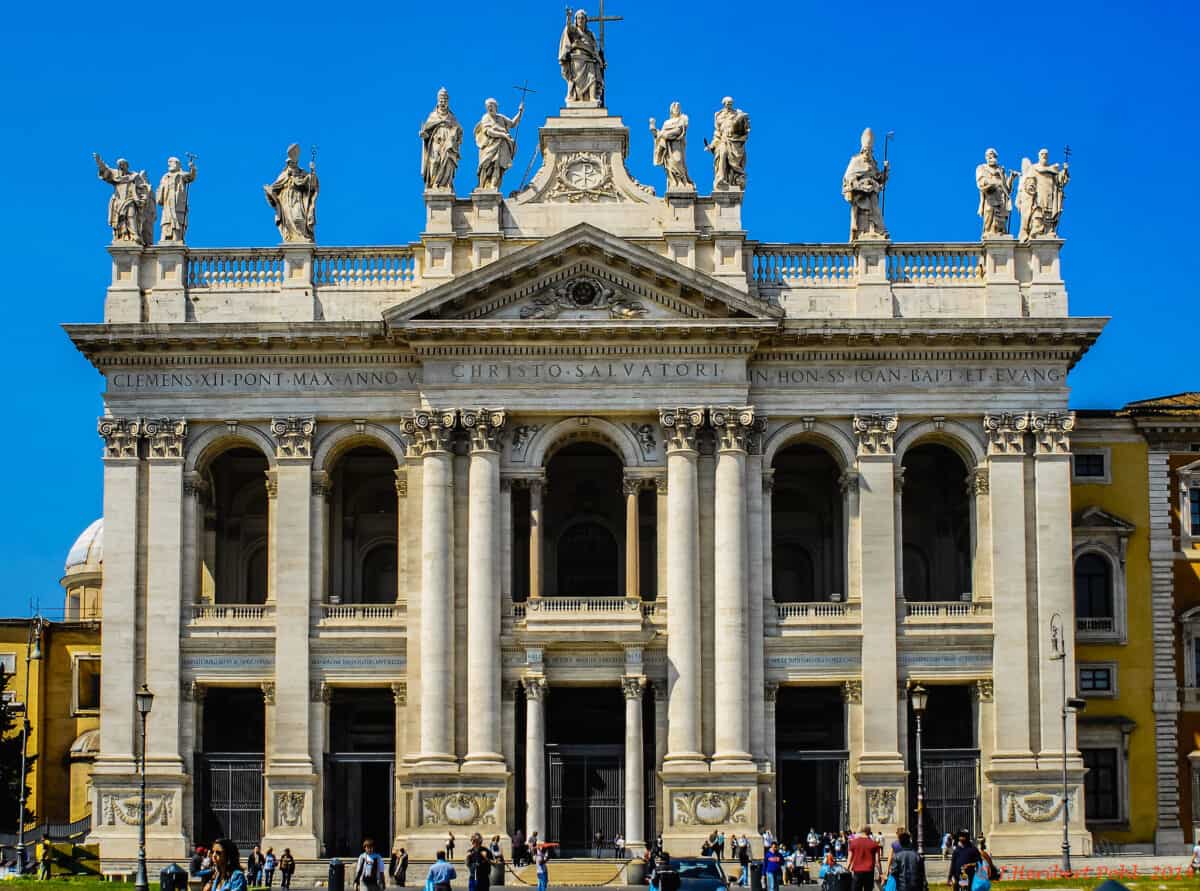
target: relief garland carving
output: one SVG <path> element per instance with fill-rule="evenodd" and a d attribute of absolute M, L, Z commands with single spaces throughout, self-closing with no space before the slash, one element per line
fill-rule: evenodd
<path fill-rule="evenodd" d="M 510 450 L 514 460 L 523 459 L 531 441 L 538 431 L 542 430 L 542 425 L 526 425 L 517 425 L 512 430 L 510 444 Z"/>
<path fill-rule="evenodd" d="M 453 826 L 476 825 L 494 825 L 498 822 L 496 813 L 498 797 L 496 793 L 488 792 L 475 792 L 454 791 L 446 792 L 421 793 L 421 825 L 444 825 Z"/>
<path fill-rule="evenodd" d="M 674 824 L 686 826 L 734 824 L 748 824 L 748 815 L 749 793 L 742 791 L 677 791 L 672 794 L 672 816 Z"/>
<path fill-rule="evenodd" d="M 640 301 L 617 295 L 614 289 L 593 276 L 578 276 L 534 298 L 530 304 L 521 308 L 520 314 L 522 319 L 555 319 L 565 310 L 607 310 L 611 319 L 633 319 L 645 317 L 647 309 Z"/>
<path fill-rule="evenodd" d="M 1002 804 L 1003 821 L 1010 823 L 1024 822 L 1031 823 L 1046 823 L 1056 820 L 1062 813 L 1064 802 L 1076 797 L 1076 790 L 1072 788 L 1066 800 L 1062 795 L 1039 791 L 1007 791 L 1003 793 Z M 1074 808 L 1074 802 L 1070 805 Z"/>
<path fill-rule="evenodd" d="M 119 822 L 124 825 L 137 826 L 141 821 L 141 803 L 137 794 L 115 793 L 103 793 L 101 800 L 101 817 L 106 825 L 112 826 Z M 147 791 L 146 797 L 145 824 L 156 824 L 168 826 L 173 818 L 174 804 L 174 793 L 167 791 Z"/>
<path fill-rule="evenodd" d="M 652 424 L 639 424 L 635 422 L 627 423 L 627 428 L 631 431 L 637 440 L 643 454 L 643 458 L 651 459 L 655 456 L 656 444 L 655 430 Z"/>

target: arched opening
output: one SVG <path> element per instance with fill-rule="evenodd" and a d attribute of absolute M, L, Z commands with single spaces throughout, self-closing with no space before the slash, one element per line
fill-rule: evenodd
<path fill-rule="evenodd" d="M 218 603 L 261 604 L 267 602 L 269 582 L 267 550 L 268 528 L 268 502 L 266 473 L 269 467 L 266 457 L 253 448 L 237 447 L 222 453 L 211 464 L 208 470 L 209 493 L 205 517 L 204 558 L 202 584 L 205 594 Z"/>
<path fill-rule="evenodd" d="M 1113 582 L 1111 563 L 1103 556 L 1096 553 L 1083 553 L 1076 559 L 1074 567 L 1075 608 L 1077 625 L 1080 630 L 1095 631 L 1112 631 L 1114 624 Z"/>
<path fill-rule="evenodd" d="M 797 444 L 783 450 L 773 459 L 774 483 L 771 503 L 772 543 L 772 589 L 775 602 L 804 602 L 827 601 L 845 594 L 845 544 L 842 495 L 839 484 L 840 468 L 834 458 L 822 448 L 808 444 Z"/>
<path fill-rule="evenodd" d="M 395 472 L 398 464 L 391 453 L 375 447 L 361 446 L 348 451 L 338 459 L 331 474 L 328 510 L 328 544 L 329 566 L 327 594 L 330 600 L 337 598 L 346 603 L 395 603 L 398 598 L 398 509 Z"/>
<path fill-rule="evenodd" d="M 903 469 L 902 515 L 903 595 L 909 601 L 956 601 L 972 591 L 972 544 L 970 502 L 966 487 L 967 468 L 960 456 L 944 445 L 930 443 L 916 446 L 906 452 L 902 463 Z M 911 554 L 916 565 L 910 567 L 907 562 Z"/>
<path fill-rule="evenodd" d="M 546 529 L 545 570 L 548 595 L 597 596 L 622 596 L 625 592 L 624 565 L 624 527 L 625 507 L 622 491 L 622 464 L 618 456 L 603 444 L 582 442 L 566 446 L 553 455 L 547 464 L 547 491 L 545 497 L 545 523 Z"/>

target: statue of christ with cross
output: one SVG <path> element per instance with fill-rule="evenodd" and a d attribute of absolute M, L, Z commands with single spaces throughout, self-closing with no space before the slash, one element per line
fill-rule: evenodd
<path fill-rule="evenodd" d="M 595 20 L 600 26 L 599 40 L 588 27 L 589 18 L 586 11 L 566 9 L 567 20 L 560 40 L 559 60 L 563 76 L 568 85 L 567 102 L 594 102 L 603 106 L 604 96 L 604 73 L 606 65 L 604 54 L 604 25 L 610 21 L 621 21 L 622 17 L 609 17 L 604 15 L 603 0 L 600 0 L 600 14 Z"/>

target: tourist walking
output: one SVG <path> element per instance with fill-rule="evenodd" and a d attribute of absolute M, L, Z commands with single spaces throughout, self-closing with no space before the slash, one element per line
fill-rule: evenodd
<path fill-rule="evenodd" d="M 745 887 L 749 887 L 750 881 L 750 856 L 751 858 L 750 846 L 744 834 L 738 841 L 737 850 L 737 857 L 740 868 L 739 884 Z"/>
<path fill-rule="evenodd" d="M 260 845 L 254 845 L 246 863 L 246 879 L 249 884 L 255 886 L 261 886 L 264 860 Z"/>
<path fill-rule="evenodd" d="M 721 862 L 724 856 L 724 852 L 726 841 L 725 833 L 722 831 L 718 831 L 715 842 L 714 849 L 715 856 L 718 862 Z"/>
<path fill-rule="evenodd" d="M 980 860 L 979 851 L 971 841 L 970 834 L 965 828 L 958 832 L 957 841 L 952 853 L 947 880 L 947 885 L 952 888 L 956 887 L 962 891 L 970 891 L 971 885 Z"/>
<path fill-rule="evenodd" d="M 783 857 L 779 850 L 778 843 L 773 841 L 764 853 L 762 869 L 765 882 L 765 891 L 777 891 L 782 884 L 783 876 Z"/>
<path fill-rule="evenodd" d="M 946 832 L 942 839 L 941 851 L 943 859 L 948 859 L 952 853 L 954 845 L 954 838 L 950 832 Z"/>
<path fill-rule="evenodd" d="M 367 837 L 363 842 L 363 851 L 359 856 L 356 862 L 353 884 L 356 891 L 380 891 L 384 886 L 385 880 L 384 876 L 385 868 L 381 856 L 375 852 L 375 844 L 373 838 Z"/>
<path fill-rule="evenodd" d="M 548 881 L 548 869 L 546 849 L 540 844 L 536 844 L 536 831 L 531 837 L 534 842 L 534 853 L 533 857 L 536 871 L 538 891 L 547 891 Z"/>
<path fill-rule="evenodd" d="M 924 862 L 914 848 L 912 838 L 904 829 L 899 829 L 897 841 L 898 847 L 893 854 L 889 862 L 888 877 L 895 882 L 895 891 L 925 891 L 926 881 Z"/>
<path fill-rule="evenodd" d="M 406 876 L 409 863 L 409 856 L 405 848 L 401 847 L 397 852 L 393 852 L 389 866 L 389 873 L 392 879 L 393 883 L 399 887 L 404 887 L 406 883 Z"/>
<path fill-rule="evenodd" d="M 39 865 L 39 880 L 45 881 L 50 879 L 53 852 L 48 835 L 44 835 L 37 846 L 37 857 Z"/>
<path fill-rule="evenodd" d="M 511 838 L 511 857 L 514 868 L 519 868 L 527 862 L 525 847 L 525 836 L 523 830 L 518 828 Z"/>
<path fill-rule="evenodd" d="M 484 847 L 482 837 L 479 833 L 474 833 L 471 837 L 471 846 L 465 858 L 465 862 L 468 872 L 468 891 L 489 891 L 492 856 L 490 850 Z"/>
<path fill-rule="evenodd" d="M 455 837 L 453 832 L 451 830 L 448 834 L 445 850 L 446 856 L 448 861 L 453 861 L 455 846 Z"/>
<path fill-rule="evenodd" d="M 623 859 L 625 856 L 625 840 L 622 833 L 618 832 L 614 838 L 613 842 L 614 850 L 614 857 L 618 859 Z"/>
<path fill-rule="evenodd" d="M 452 880 L 458 877 L 454 867 L 447 860 L 447 855 L 443 849 L 436 852 L 434 864 L 429 869 L 426 882 L 434 891 L 450 891 Z"/>
<path fill-rule="evenodd" d="M 240 860 L 240 855 L 235 843 L 226 837 L 213 842 L 211 854 L 214 873 L 211 883 L 207 886 L 210 891 L 247 891 L 247 882 Z"/>
<path fill-rule="evenodd" d="M 272 848 L 268 848 L 264 858 L 264 884 L 268 889 L 272 887 L 274 876 L 277 866 L 277 859 Z"/>
<path fill-rule="evenodd" d="M 295 870 L 295 860 L 289 848 L 285 848 L 279 860 L 279 869 L 281 877 L 281 883 L 280 888 L 284 891 L 291 888 L 292 877 Z"/>
<path fill-rule="evenodd" d="M 848 869 L 852 875 L 852 891 L 874 891 L 874 885 L 881 872 L 881 847 L 872 837 L 870 827 L 865 827 L 848 842 Z"/>

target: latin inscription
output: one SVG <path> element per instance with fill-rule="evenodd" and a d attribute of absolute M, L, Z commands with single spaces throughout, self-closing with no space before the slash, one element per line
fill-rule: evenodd
<path fill-rule="evenodd" d="M 739 364 L 708 360 L 672 361 L 602 361 L 586 360 L 574 362 L 464 362 L 452 363 L 434 362 L 426 364 L 426 380 L 436 384 L 533 384 L 542 383 L 575 385 L 654 384 L 669 382 L 722 383 L 740 380 Z"/>
<path fill-rule="evenodd" d="M 761 364 L 750 366 L 748 373 L 752 388 L 813 389 L 837 388 L 858 389 L 920 389 L 967 388 L 998 389 L 1056 387 L 1065 386 L 1066 367 L 1059 365 L 1008 366 L 928 365 L 789 365 Z"/>
<path fill-rule="evenodd" d="M 113 372 L 108 375 L 109 393 L 160 392 L 233 393 L 244 394 L 281 392 L 312 393 L 316 392 L 391 391 L 417 388 L 421 382 L 421 371 L 415 368 L 330 370 L 297 368 L 284 370 L 254 369 L 195 371 L 170 370 L 135 372 Z"/>

